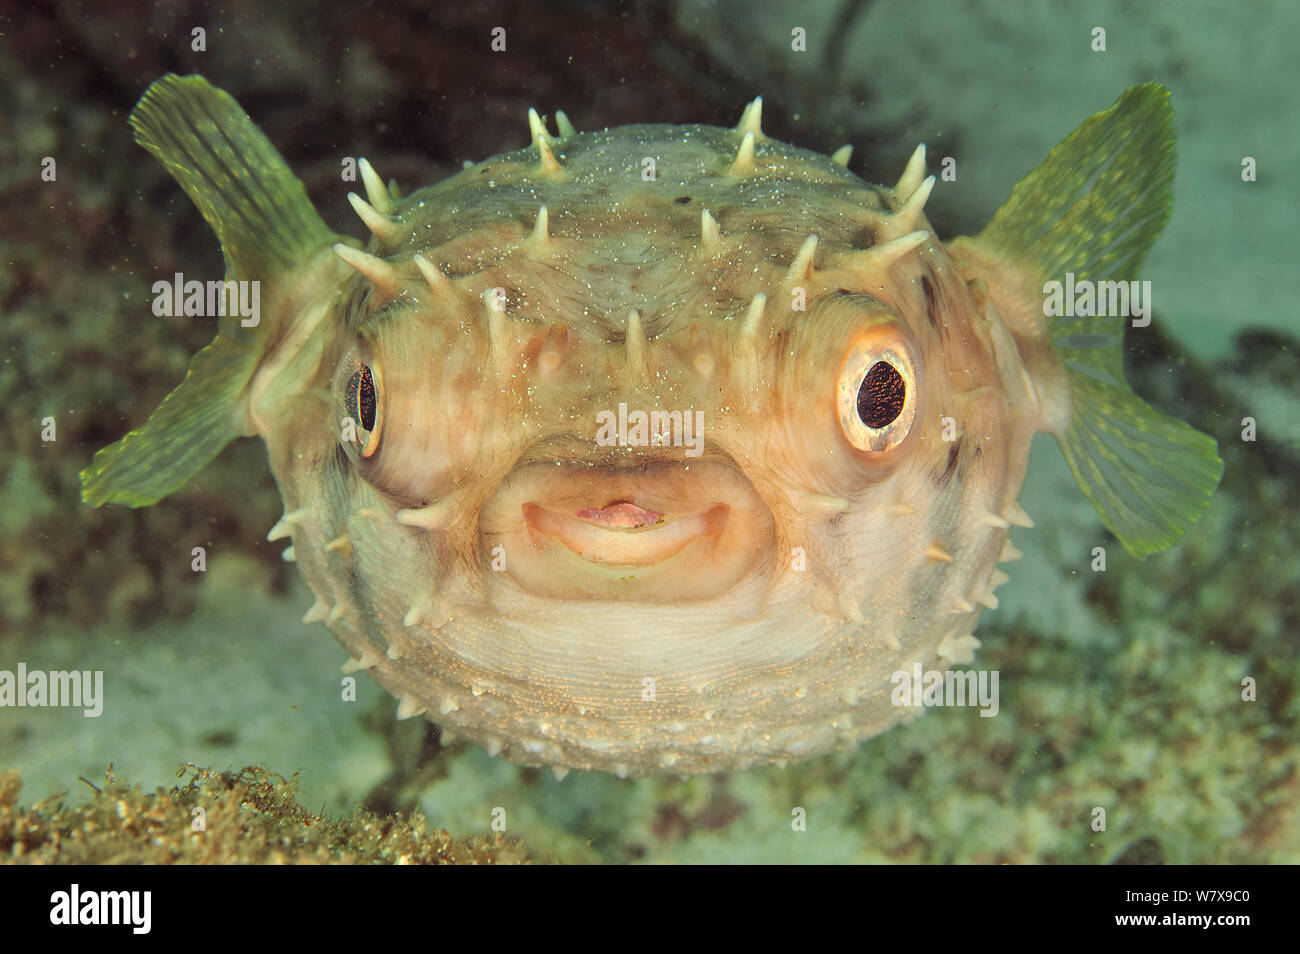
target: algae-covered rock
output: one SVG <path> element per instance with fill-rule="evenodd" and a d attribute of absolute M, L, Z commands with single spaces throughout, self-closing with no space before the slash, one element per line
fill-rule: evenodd
<path fill-rule="evenodd" d="M 523 862 L 525 854 L 518 842 L 498 834 L 457 839 L 428 823 L 422 813 L 381 817 L 361 808 L 336 819 L 302 809 L 296 798 L 296 776 L 287 779 L 256 765 L 232 774 L 184 765 L 177 776 L 186 780 L 174 787 L 149 793 L 116 779 L 111 767 L 87 804 L 68 807 L 61 796 L 50 797 L 27 809 L 19 805 L 20 773 L 11 769 L 0 772 L 0 861 L 15 864 L 494 864 Z"/>

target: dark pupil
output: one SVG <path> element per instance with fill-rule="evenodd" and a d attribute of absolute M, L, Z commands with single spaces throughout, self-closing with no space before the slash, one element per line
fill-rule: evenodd
<path fill-rule="evenodd" d="M 368 366 L 364 366 L 349 379 L 346 395 L 346 404 L 349 414 L 366 430 L 372 430 L 375 422 L 376 406 L 376 395 L 372 375 Z"/>
<path fill-rule="evenodd" d="M 865 425 L 872 428 L 882 428 L 896 420 L 902 412 L 906 396 L 906 388 L 903 378 L 895 368 L 882 360 L 871 367 L 862 382 L 857 399 L 857 409 L 860 418 Z"/>

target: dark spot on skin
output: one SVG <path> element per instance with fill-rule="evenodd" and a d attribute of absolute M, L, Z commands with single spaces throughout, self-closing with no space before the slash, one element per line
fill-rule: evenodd
<path fill-rule="evenodd" d="M 958 461 L 961 455 L 961 441 L 958 440 L 950 447 L 947 464 L 943 473 L 938 477 L 937 482 L 940 486 L 946 486 L 951 480 L 956 470 Z"/>
<path fill-rule="evenodd" d="M 202 740 L 204 744 L 216 747 L 228 747 L 236 742 L 236 733 L 232 730 L 220 730 L 211 733 L 206 736 Z"/>
<path fill-rule="evenodd" d="M 676 204 L 683 205 L 690 203 L 693 199 L 689 196 L 679 196 L 674 200 Z"/>
<path fill-rule="evenodd" d="M 352 466 L 351 461 L 341 444 L 337 444 L 334 448 L 334 465 L 338 474 L 350 474 L 352 470 Z"/>
<path fill-rule="evenodd" d="M 927 317 L 932 327 L 939 329 L 941 324 L 937 306 L 937 300 L 934 279 L 928 267 L 921 277 L 922 289 L 925 297 Z"/>

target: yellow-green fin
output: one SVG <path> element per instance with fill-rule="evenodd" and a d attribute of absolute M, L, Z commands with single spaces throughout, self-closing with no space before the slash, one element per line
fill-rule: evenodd
<path fill-rule="evenodd" d="M 242 430 L 239 418 L 246 386 L 256 367 L 260 351 L 219 337 L 192 358 L 185 380 L 169 394 L 141 428 L 133 430 L 116 443 L 97 451 L 91 464 L 81 472 L 83 502 L 96 506 L 111 502 L 137 507 L 150 505 L 182 486 L 207 464 Z"/>
<path fill-rule="evenodd" d="M 303 187 L 274 148 L 232 98 L 200 77 L 167 75 L 151 85 L 129 117 L 138 142 L 159 159 L 194 202 L 221 240 L 229 279 L 273 283 L 302 264 L 316 251 L 338 240 L 313 209 Z M 154 411 L 143 426 L 98 453 L 81 475 L 83 501 L 96 506 L 110 502 L 146 507 L 180 487 L 206 465 L 231 439 L 244 433 L 247 388 L 265 350 L 273 322 L 263 315 L 256 327 L 244 327 L 237 315 L 220 319 L 215 339 L 192 359 L 184 381 Z M 261 302 L 271 297 L 262 288 Z"/>
<path fill-rule="evenodd" d="M 1128 89 L 1112 107 L 1091 117 L 1053 150 L 1045 161 L 1021 181 L 978 239 L 1038 267 L 1043 281 L 1064 281 L 1068 271 L 1079 281 L 1136 280 L 1141 261 L 1165 224 L 1172 205 L 1175 139 L 1168 89 L 1151 83 Z M 1046 318 L 1048 330 L 1068 376 L 1074 410 L 1068 428 L 1055 435 L 1077 482 L 1102 516 L 1103 522 L 1131 553 L 1141 557 L 1172 545 L 1203 514 L 1223 472 L 1215 441 L 1177 419 L 1158 412 L 1133 393 L 1123 377 L 1122 344 L 1127 317 Z"/>
<path fill-rule="evenodd" d="M 180 77 L 170 73 L 152 83 L 128 118 L 137 142 L 157 158 L 182 187 L 218 235 L 232 277 L 239 279 L 265 278 L 295 268 L 314 250 L 339 240 L 316 213 L 302 185 L 273 146 L 232 97 L 200 76 Z"/>

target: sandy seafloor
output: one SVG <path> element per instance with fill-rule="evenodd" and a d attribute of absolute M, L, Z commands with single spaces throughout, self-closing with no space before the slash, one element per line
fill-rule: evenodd
<path fill-rule="evenodd" d="M 256 762 L 299 778 L 304 806 L 422 809 L 456 836 L 485 831 L 497 806 L 534 858 L 568 861 L 1300 862 L 1297 467 L 1300 463 L 1300 357 L 1296 349 L 1297 96 L 1294 58 L 1284 39 L 1300 26 L 1300 6 L 1280 3 L 881 3 L 718 4 L 647 4 L 623 20 L 588 5 L 561 5 L 541 24 L 521 5 L 477 8 L 440 19 L 412 2 L 349 24 L 313 5 L 127 6 L 110 20 L 71 3 L 4 14 L 0 59 L 4 276 L 0 277 L 0 389 L 10 452 L 0 462 L 0 667 L 104 669 L 109 701 L 97 720 L 69 710 L 0 709 L 0 766 L 22 770 L 25 802 L 64 790 L 75 801 L 107 767 L 144 788 L 173 784 L 179 763 L 236 769 Z M 346 655 L 323 628 L 298 622 L 312 598 L 263 537 L 279 508 L 259 444 L 230 448 L 196 484 L 147 511 L 83 508 L 74 478 L 96 448 L 145 418 L 208 334 L 151 316 L 147 290 L 156 276 L 215 268 L 218 246 L 188 202 L 130 137 L 124 115 L 153 76 L 198 70 L 233 93 L 286 153 L 330 225 L 360 235 L 331 167 L 341 154 L 363 153 L 409 187 L 526 140 L 525 108 L 565 109 L 579 128 L 639 121 L 732 122 L 753 94 L 765 94 L 769 133 L 814 149 L 856 142 L 855 172 L 891 183 L 917 140 L 959 157 L 959 181 L 938 186 L 928 208 L 941 236 L 977 230 L 1052 145 L 1131 84 L 1156 79 L 1172 88 L 1179 140 L 1174 216 L 1143 270 L 1156 292 L 1155 334 L 1133 342 L 1132 380 L 1147 398 L 1217 437 L 1228 472 L 1209 512 L 1176 549 L 1136 562 L 1102 530 L 1048 437 L 1037 438 L 1022 503 L 1038 525 L 1011 533 L 1024 555 L 978 628 L 977 666 L 1001 671 L 1001 715 L 939 709 L 848 752 L 791 766 L 722 776 L 639 780 L 521 769 L 463 742 L 443 749 L 422 721 L 392 722 L 393 700 L 363 678 L 357 704 L 338 702 L 338 667 Z M 512 60 L 476 71 L 465 42 L 502 22 L 512 33 Z M 207 574 L 188 573 L 190 545 L 210 546 Z M 189 51 L 190 25 L 208 26 L 209 52 Z M 1088 553 L 1099 544 L 1110 553 L 1106 574 L 1091 572 Z M 56 184 L 34 178 L 45 155 L 59 159 Z M 808 29 L 809 52 L 789 51 L 793 25 Z M 1089 51 L 1092 27 L 1107 29 L 1107 53 Z M 1258 182 L 1241 182 L 1241 157 L 1257 159 Z M 57 442 L 39 440 L 46 414 L 60 422 Z M 807 831 L 791 831 L 791 808 L 807 809 Z M 1244 416 L 1257 419 L 1259 440 L 1241 441 Z M 1256 680 L 1258 701 L 1241 701 L 1242 679 Z M 1089 827 L 1096 807 L 1107 811 L 1105 832 Z"/>

